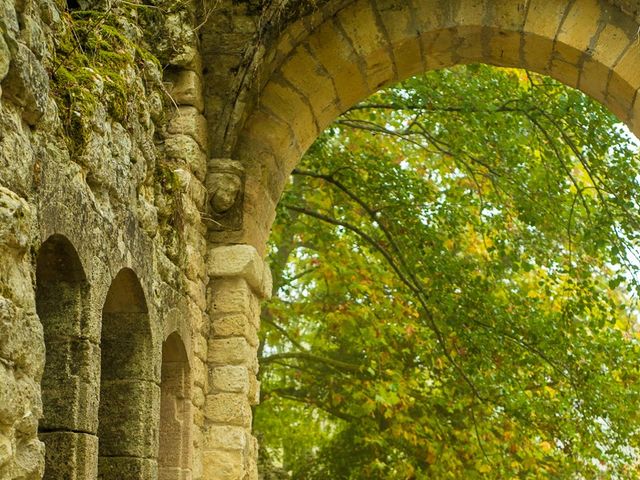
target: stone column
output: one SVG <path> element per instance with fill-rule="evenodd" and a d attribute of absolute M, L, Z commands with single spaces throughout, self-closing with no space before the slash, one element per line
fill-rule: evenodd
<path fill-rule="evenodd" d="M 270 296 L 272 286 L 270 271 L 255 249 L 248 245 L 212 247 L 209 253 L 208 270 L 210 281 L 208 291 L 208 312 L 211 324 L 208 342 L 208 371 L 209 377 L 205 408 L 205 422 L 203 448 L 203 474 L 209 480 L 257 480 L 257 440 L 251 435 L 252 414 L 251 407 L 259 402 L 259 387 L 256 376 L 258 370 L 257 353 L 260 316 L 260 301 Z"/>

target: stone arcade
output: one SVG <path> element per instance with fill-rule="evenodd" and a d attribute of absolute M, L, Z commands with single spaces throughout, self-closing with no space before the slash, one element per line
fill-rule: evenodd
<path fill-rule="evenodd" d="M 84 65 L 77 68 L 92 76 L 99 101 L 85 112 L 60 108 L 61 100 L 73 94 L 60 89 L 59 37 L 71 17 L 64 9 L 119 12 L 120 1 L 0 0 L 0 479 L 172 479 L 256 480 L 256 442 L 251 433 L 252 408 L 259 400 L 256 353 L 260 301 L 270 295 L 271 281 L 263 257 L 275 207 L 290 172 L 312 141 L 338 114 L 383 86 L 426 70 L 473 62 L 528 68 L 551 76 L 600 100 L 640 134 L 640 1 L 634 0 L 314 0 L 173 2 L 166 0 L 123 10 L 122 33 L 134 44 L 146 44 L 162 65 L 146 60 L 122 74 L 138 103 L 117 114 L 106 103 L 109 80 Z M 81 122 L 82 148 L 72 148 L 67 124 Z M 163 14 L 142 15 L 154 8 Z"/>

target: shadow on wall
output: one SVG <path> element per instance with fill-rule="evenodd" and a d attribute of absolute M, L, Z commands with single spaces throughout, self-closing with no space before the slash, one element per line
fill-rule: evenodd
<path fill-rule="evenodd" d="M 64 236 L 52 235 L 42 246 L 37 257 L 36 278 L 36 300 L 37 312 L 43 325 L 46 349 L 46 362 L 42 382 L 43 417 L 39 425 L 39 437 L 46 445 L 45 479 L 82 478 L 95 478 L 95 461 L 98 445 L 97 430 L 98 420 L 97 416 L 98 404 L 100 356 L 98 323 L 90 321 L 87 301 L 89 287 L 76 250 Z"/>
<path fill-rule="evenodd" d="M 98 477 L 104 480 L 157 478 L 158 419 L 156 414 L 159 410 L 160 397 L 159 376 L 155 369 L 148 311 L 143 291 L 134 272 L 125 268 L 118 273 L 110 286 L 102 312 L 102 324 L 101 345 L 102 349 L 98 435 L 99 439 Z"/>

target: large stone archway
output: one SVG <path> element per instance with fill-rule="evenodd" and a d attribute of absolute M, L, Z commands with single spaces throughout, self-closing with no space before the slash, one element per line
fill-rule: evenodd
<path fill-rule="evenodd" d="M 256 443 L 251 432 L 251 407 L 258 402 L 257 359 L 260 301 L 271 293 L 271 282 L 262 258 L 277 203 L 290 172 L 314 139 L 339 114 L 380 87 L 426 70 L 471 62 L 523 67 L 550 75 L 597 98 L 640 134 L 639 0 L 229 0 L 171 3 L 171 14 L 111 18 L 148 53 L 161 56 L 162 66 L 138 57 L 124 75 L 131 90 L 126 114 L 91 81 L 92 108 L 77 117 L 87 121 L 82 145 L 68 135 L 73 109 L 64 114 L 69 87 L 56 78 L 65 56 L 59 49 L 68 20 L 64 2 L 0 1 L 0 387 L 0 478 L 41 478 L 45 467 L 45 448 L 39 439 L 74 439 L 61 466 L 72 453 L 82 475 L 97 476 L 95 452 L 102 458 L 103 476 L 117 476 L 130 467 L 154 478 L 158 427 L 148 428 L 141 418 L 159 417 L 162 341 L 170 332 L 179 332 L 188 362 L 191 387 L 191 458 L 184 462 L 193 479 L 256 479 Z M 125 411 L 130 421 L 121 428 L 139 433 L 138 442 L 118 442 L 120 424 L 98 429 L 100 447 L 96 443 L 95 409 L 108 417 L 125 395 L 127 381 L 138 400 L 155 404 L 146 411 Z M 89 415 L 54 419 L 60 394 L 71 395 Z M 85 383 L 86 373 L 99 368 L 100 313 L 103 317 L 102 348 L 103 393 L 100 407 L 90 393 L 100 388 L 95 377 Z M 89 357 L 88 364 L 73 365 L 51 348 L 45 355 L 45 342 Z M 150 362 L 120 349 L 122 334 L 131 346 L 137 341 Z M 81 264 L 83 274 L 59 268 L 61 261 Z M 71 321 L 62 331 L 54 328 L 64 312 Z M 72 373 L 56 377 L 58 360 Z M 58 387 L 70 377 L 78 386 Z M 144 28 L 159 42 L 145 41 Z M 49 294 L 63 288 L 65 299 Z M 44 396 L 45 416 L 38 430 Z"/>
<path fill-rule="evenodd" d="M 209 230 L 212 242 L 248 244 L 245 251 L 236 246 L 212 249 L 209 260 L 210 289 L 208 298 L 212 329 L 209 351 L 210 365 L 225 375 L 248 364 L 251 385 L 255 371 L 246 357 L 229 355 L 229 351 L 246 348 L 255 353 L 254 339 L 259 327 L 254 306 L 261 294 L 267 294 L 257 266 L 264 251 L 277 204 L 290 173 L 312 142 L 337 116 L 382 87 L 424 71 L 476 62 L 531 69 L 577 88 L 603 103 L 636 133 L 640 133 L 640 103 L 636 100 L 640 79 L 640 49 L 635 4 L 592 0 L 423 0 L 371 0 L 339 1 L 320 2 L 302 18 L 294 17 L 273 42 L 267 42 L 240 73 L 254 80 L 251 86 L 236 79 L 235 104 L 211 126 L 220 133 L 222 144 L 211 149 L 220 156 L 231 157 L 242 171 L 241 220 L 233 228 Z M 210 478 L 255 478 L 255 442 L 246 432 L 250 422 L 237 417 L 248 410 L 248 402 L 237 397 L 220 405 L 220 395 L 208 396 L 206 411 L 213 411 L 202 457 Z M 217 425 L 223 418 L 216 415 L 222 410 L 236 414 L 230 417 L 234 430 L 222 432 Z M 209 175 L 229 171 L 228 159 L 209 161 Z M 221 432 L 237 443 L 219 443 Z M 209 101 L 209 122 L 216 111 Z M 230 317 L 232 312 L 243 312 L 244 317 Z M 259 253 L 248 254 L 253 246 Z"/>
<path fill-rule="evenodd" d="M 268 235 L 275 207 L 289 173 L 320 132 L 343 111 L 386 85 L 428 70 L 475 62 L 525 68 L 551 76 L 568 85 L 579 89 L 603 103 L 636 133 L 640 132 L 640 102 L 636 102 L 636 93 L 640 83 L 640 46 L 637 21 L 618 8 L 596 0 L 564 0 L 556 2 L 541 0 L 514 0 L 505 2 L 491 0 L 425 1 L 357 0 L 315 26 L 310 19 L 300 20 L 289 27 L 278 41 L 254 107 L 246 115 L 246 120 L 240 129 L 234 155 L 246 169 L 243 239 L 261 250 Z"/>

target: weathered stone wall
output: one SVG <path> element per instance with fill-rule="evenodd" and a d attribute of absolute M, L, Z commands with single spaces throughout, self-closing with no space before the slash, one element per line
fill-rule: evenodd
<path fill-rule="evenodd" d="M 475 61 L 537 69 L 594 95 L 637 130 L 640 116 L 640 51 L 637 1 L 625 0 L 454 0 L 181 1 L 155 0 L 147 3 L 83 0 L 0 0 L 0 479 L 73 478 L 132 478 L 256 480 L 256 441 L 251 432 L 251 409 L 259 400 L 257 355 L 260 301 L 271 294 L 270 274 L 262 259 L 276 205 L 290 171 L 319 132 L 340 113 L 381 86 L 424 70 Z"/>
<path fill-rule="evenodd" d="M 47 440 L 62 433 L 53 421 L 46 431 L 37 425 L 43 414 L 41 380 L 47 359 L 59 366 L 65 379 L 100 376 L 100 345 L 103 349 L 103 378 L 116 375 L 104 360 L 120 341 L 144 355 L 139 361 L 151 367 L 149 381 L 159 383 L 162 341 L 174 331 L 184 344 L 194 384 L 191 398 L 194 408 L 189 478 L 202 478 L 202 466 L 196 454 L 202 443 L 203 410 L 207 378 L 207 352 L 205 230 L 200 214 L 205 202 L 206 157 L 203 150 L 207 129 L 203 126 L 200 70 L 197 60 L 197 36 L 193 34 L 196 10 L 185 7 L 156 19 L 135 8 L 114 10 L 96 3 L 71 6 L 97 9 L 94 29 L 109 26 L 124 38 L 103 36 L 106 46 L 82 44 L 86 31 L 77 26 L 64 4 L 48 1 L 1 1 L 0 8 L 0 479 L 41 478 L 45 468 L 45 439 L 52 453 L 67 446 Z M 78 338 L 95 338 L 96 351 L 62 351 L 61 342 L 46 337 L 36 310 L 47 312 L 60 303 L 58 315 L 64 323 L 65 296 L 62 284 L 36 302 L 37 266 L 41 245 L 54 234 L 66 239 L 77 253 L 87 287 L 82 303 L 83 330 Z M 125 267 L 139 280 L 148 310 L 147 352 L 131 338 L 100 340 L 101 323 L 112 320 L 101 315 L 112 280 Z M 103 427 L 98 429 L 99 377 L 86 393 L 64 399 L 70 417 L 76 412 L 87 417 L 76 423 L 90 435 L 117 427 L 122 418 L 100 418 Z M 75 464 L 71 478 L 95 478 L 98 467 L 97 441 L 74 446 L 63 461 Z M 106 63 L 93 62 L 111 40 L 131 59 L 130 65 L 122 64 L 122 71 L 106 72 Z M 151 406 L 151 449 L 140 454 L 156 463 L 159 405 Z M 154 20 L 154 31 L 173 34 L 169 46 L 145 44 L 145 29 Z M 116 466 L 102 469 L 103 478 L 155 478 L 155 472 L 126 475 Z M 93 369 L 75 368 L 77 362 L 87 363 Z M 133 438 L 140 433 L 134 430 L 123 432 Z M 164 64 L 156 63 L 153 56 L 163 57 Z M 57 478 L 53 468 L 45 478 Z M 63 41 L 78 42 L 66 48 Z M 46 268 L 63 268 L 54 262 Z M 74 63 L 82 54 L 87 59 Z M 112 84 L 120 77 L 122 85 Z M 135 394 L 127 402 L 135 403 Z"/>

